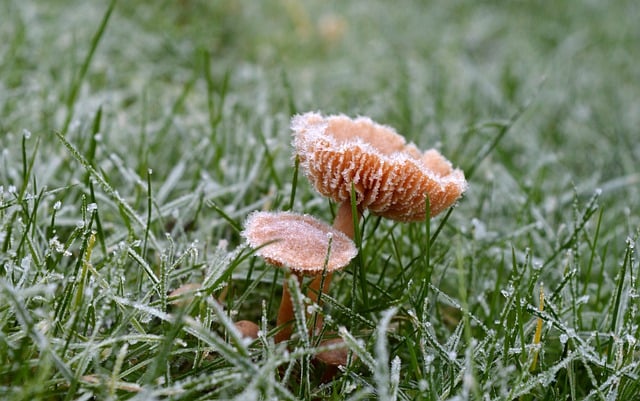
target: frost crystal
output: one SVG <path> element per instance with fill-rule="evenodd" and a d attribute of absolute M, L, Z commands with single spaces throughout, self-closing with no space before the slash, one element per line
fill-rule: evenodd
<path fill-rule="evenodd" d="M 576 301 L 576 305 L 586 304 L 589 302 L 589 298 L 590 298 L 588 294 L 586 295 L 580 296 Z"/>
<path fill-rule="evenodd" d="M 318 305 L 314 303 L 315 304 L 308 305 L 306 309 L 306 313 L 309 315 L 310 315 L 315 312 L 320 312 L 320 309 Z"/>
<path fill-rule="evenodd" d="M 627 334 L 625 337 L 625 338 L 629 345 L 634 346 L 636 344 L 637 340 L 635 337 L 630 334 Z"/>
<path fill-rule="evenodd" d="M 348 382 L 344 387 L 343 393 L 348 394 L 352 392 L 357 389 L 357 385 L 356 384 L 352 382 Z"/>
<path fill-rule="evenodd" d="M 569 338 L 567 334 L 563 333 L 559 335 L 559 340 L 563 345 L 566 344 Z"/>
<path fill-rule="evenodd" d="M 513 286 L 512 285 L 508 285 L 510 286 L 506 289 L 501 290 L 501 294 L 506 298 L 508 298 L 512 296 L 515 290 Z"/>

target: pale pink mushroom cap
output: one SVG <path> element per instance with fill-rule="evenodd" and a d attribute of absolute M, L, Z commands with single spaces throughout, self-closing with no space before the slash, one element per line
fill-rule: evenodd
<path fill-rule="evenodd" d="M 325 117 L 317 113 L 311 112 L 293 117 L 291 125 L 294 137 L 293 144 L 301 166 L 306 176 L 318 192 L 339 202 L 349 201 L 352 182 L 356 192 L 358 205 L 361 210 L 367 209 L 373 214 L 404 222 L 425 220 L 426 214 L 426 198 L 428 195 L 431 217 L 436 215 L 454 204 L 468 186 L 463 172 L 452 167 L 451 163 L 436 150 L 430 149 L 423 153 L 412 144 L 407 144 L 404 138 L 389 127 L 378 124 L 366 117 L 351 118 L 341 115 Z"/>
<path fill-rule="evenodd" d="M 304 215 L 288 212 L 253 212 L 247 219 L 242 234 L 252 248 L 256 249 L 256 253 L 262 257 L 271 264 L 280 267 L 287 267 L 297 273 L 309 275 L 314 275 L 322 273 L 326 261 L 326 270 L 330 272 L 344 268 L 357 255 L 357 250 L 353 241 L 341 232 L 322 222 L 308 215 Z M 329 259 L 325 261 L 328 253 Z"/>

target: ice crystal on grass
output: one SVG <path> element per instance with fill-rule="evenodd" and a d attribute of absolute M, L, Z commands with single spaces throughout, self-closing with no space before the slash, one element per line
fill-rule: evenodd
<path fill-rule="evenodd" d="M 380 400 L 387 400 L 394 401 L 397 397 L 398 380 L 400 372 L 400 361 L 396 356 L 391 363 L 391 369 L 389 366 L 389 352 L 387 340 L 387 332 L 392 318 L 397 313 L 397 309 L 389 309 L 383 313 L 377 328 L 377 338 L 375 347 L 376 353 L 374 376 L 376 384 L 377 394 Z"/>
<path fill-rule="evenodd" d="M 617 2 L 552 2 L 547 7 L 439 2 L 426 7 L 415 1 L 403 8 L 381 2 L 365 7 L 342 1 L 329 20 L 323 2 L 285 2 L 286 13 L 277 1 L 244 2 L 241 10 L 218 1 L 204 7 L 185 7 L 184 1 L 168 2 L 162 8 L 116 3 L 114 17 L 102 33 L 92 35 L 108 2 L 8 1 L 0 27 L 9 51 L 0 81 L 3 116 L 0 137 L 0 349 L 0 392 L 7 398 L 226 400 L 364 399 L 431 400 L 636 399 L 638 392 L 638 194 L 638 85 L 619 85 L 620 79 L 636 76 L 635 47 L 613 60 L 607 50 L 620 45 L 620 32 L 637 38 L 638 28 L 628 0 Z M 299 172 L 326 167 L 328 171 L 317 183 L 328 190 L 340 188 L 349 206 L 353 187 L 359 212 L 372 206 L 358 223 L 360 254 L 352 270 L 334 277 L 335 293 L 324 298 L 325 335 L 338 330 L 354 358 L 334 380 L 315 387 L 315 368 L 308 361 L 324 339 L 304 328 L 286 344 L 273 344 L 275 302 L 283 272 L 256 264 L 252 251 L 238 244 L 239 221 L 252 211 L 288 208 L 330 217 L 323 199 L 310 195 L 306 183 L 293 184 L 286 126 L 302 106 L 379 116 L 415 141 L 431 141 L 464 170 L 474 189 L 461 208 L 430 228 L 427 219 L 411 226 L 387 224 L 371 214 L 391 213 L 381 205 L 402 197 L 419 199 L 421 212 L 428 206 L 418 181 L 400 179 L 401 169 L 419 170 L 421 153 L 389 128 L 363 119 L 321 119 L 329 132 L 316 159 L 299 160 Z M 261 322 L 257 341 L 237 340 L 232 327 L 236 316 Z M 166 297 L 174 289 L 194 281 L 202 287 L 182 308 Z M 574 210 L 572 185 L 579 205 L 596 186 L 603 187 L 601 209 Z M 544 320 L 538 364 L 533 372 L 528 361 L 537 318 Z M 551 287 L 544 314 L 535 310 L 534 290 L 542 279 Z M 397 306 L 397 315 L 380 331 L 386 309 Z M 299 44 L 289 28 L 310 34 Z M 433 177 L 452 166 L 433 163 Z M 91 256 L 86 237 L 97 233 Z M 63 127 L 70 122 L 59 138 L 46 133 Z M 536 89 L 542 68 L 548 80 Z M 429 196 L 432 213 L 442 206 Z M 341 21 L 357 27 L 342 33 Z M 633 243 L 624 257 L 625 236 Z M 456 283 L 457 264 L 465 287 Z M 206 207 L 215 201 L 223 215 Z M 310 311 L 302 301 L 299 317 Z M 575 107 L 599 111 L 587 115 Z M 385 353 L 377 343 L 386 337 Z"/>
<path fill-rule="evenodd" d="M 569 339 L 569 337 L 566 333 L 562 333 L 561 335 L 560 333 L 559 340 L 562 345 L 566 344 Z"/>

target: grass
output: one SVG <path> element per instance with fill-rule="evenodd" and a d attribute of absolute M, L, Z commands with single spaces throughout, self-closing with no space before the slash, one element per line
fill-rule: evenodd
<path fill-rule="evenodd" d="M 233 399 L 532 400 L 640 400 L 639 262 L 640 147 L 637 140 L 640 113 L 638 5 L 633 2 L 434 2 L 402 1 L 398 4 L 285 0 L 262 2 L 104 2 L 11 0 L 0 4 L 0 356 L 0 398 L 10 400 L 166 399 L 177 400 Z M 342 336 L 352 359 L 337 378 L 320 384 L 320 367 L 311 362 L 319 343 L 306 333 L 304 288 L 292 292 L 298 308 L 298 336 L 287 346 L 272 342 L 283 275 L 252 255 L 238 236 L 244 219 L 250 211 L 293 209 L 330 221 L 336 207 L 313 191 L 292 161 L 288 123 L 293 114 L 310 110 L 366 116 L 394 127 L 422 149 L 435 146 L 466 173 L 471 188 L 453 210 L 425 223 L 399 224 L 366 214 L 358 229 L 359 256 L 345 272 L 336 276 L 324 307 L 326 329 Z M 232 323 L 242 318 L 259 323 L 262 335 L 251 343 L 239 337 Z M 185 283 L 200 283 L 201 288 L 178 305 L 168 294 Z"/>

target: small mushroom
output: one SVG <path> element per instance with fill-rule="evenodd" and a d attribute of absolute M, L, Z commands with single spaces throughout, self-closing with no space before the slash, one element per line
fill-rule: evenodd
<path fill-rule="evenodd" d="M 188 283 L 182 285 L 173 291 L 168 295 L 169 303 L 170 304 L 180 307 L 184 307 L 193 301 L 193 297 L 201 288 L 201 284 L 197 283 Z M 247 320 L 240 320 L 233 324 L 243 337 L 254 339 L 258 337 L 259 326 L 255 323 Z"/>
<path fill-rule="evenodd" d="M 302 169 L 308 179 L 319 193 L 336 201 L 339 205 L 333 226 L 353 239 L 355 230 L 351 201 L 352 185 L 355 190 L 358 220 L 365 209 L 376 215 L 403 222 L 421 221 L 426 218 L 427 198 L 431 218 L 454 204 L 467 187 L 463 172 L 452 167 L 451 163 L 436 150 L 432 149 L 423 153 L 388 126 L 380 125 L 365 117 L 353 119 L 342 115 L 324 117 L 314 111 L 293 117 L 291 125 L 294 137 L 293 144 Z M 325 287 L 320 290 L 320 283 L 317 278 L 309 286 L 311 293 L 327 290 L 330 276 L 325 279 Z"/>
<path fill-rule="evenodd" d="M 320 352 L 315 355 L 315 360 L 321 362 L 324 366 L 324 370 L 321 381 L 323 382 L 327 382 L 334 378 L 337 373 L 340 366 L 346 366 L 349 354 L 349 349 L 344 346 L 340 348 L 335 348 Z M 344 345 L 344 340 L 341 338 L 332 338 L 334 339 L 323 340 L 320 344 L 320 346 L 329 346 L 342 344 Z"/>
<path fill-rule="evenodd" d="M 182 285 L 174 290 L 168 294 L 168 300 L 169 304 L 175 305 L 179 307 L 183 307 L 187 305 L 193 301 L 193 296 L 201 289 L 201 284 L 197 283 L 188 283 Z"/>
<path fill-rule="evenodd" d="M 318 220 L 308 215 L 302 215 L 289 212 L 254 212 L 247 218 L 242 235 L 246 238 L 248 245 L 269 263 L 275 266 L 288 268 L 300 281 L 303 275 L 321 276 L 325 268 L 327 272 L 333 272 L 347 266 L 357 253 L 355 245 L 345 234 Z M 284 325 L 291 322 L 293 318 L 293 306 L 288 288 L 285 280 L 283 287 L 282 298 L 277 317 L 277 325 L 283 328 L 275 336 L 276 343 L 289 339 L 293 328 Z"/>
<path fill-rule="evenodd" d="M 251 321 L 247 320 L 241 320 L 234 323 L 234 325 L 241 335 L 245 338 L 257 339 L 259 331 L 259 326 L 255 323 Z"/>

